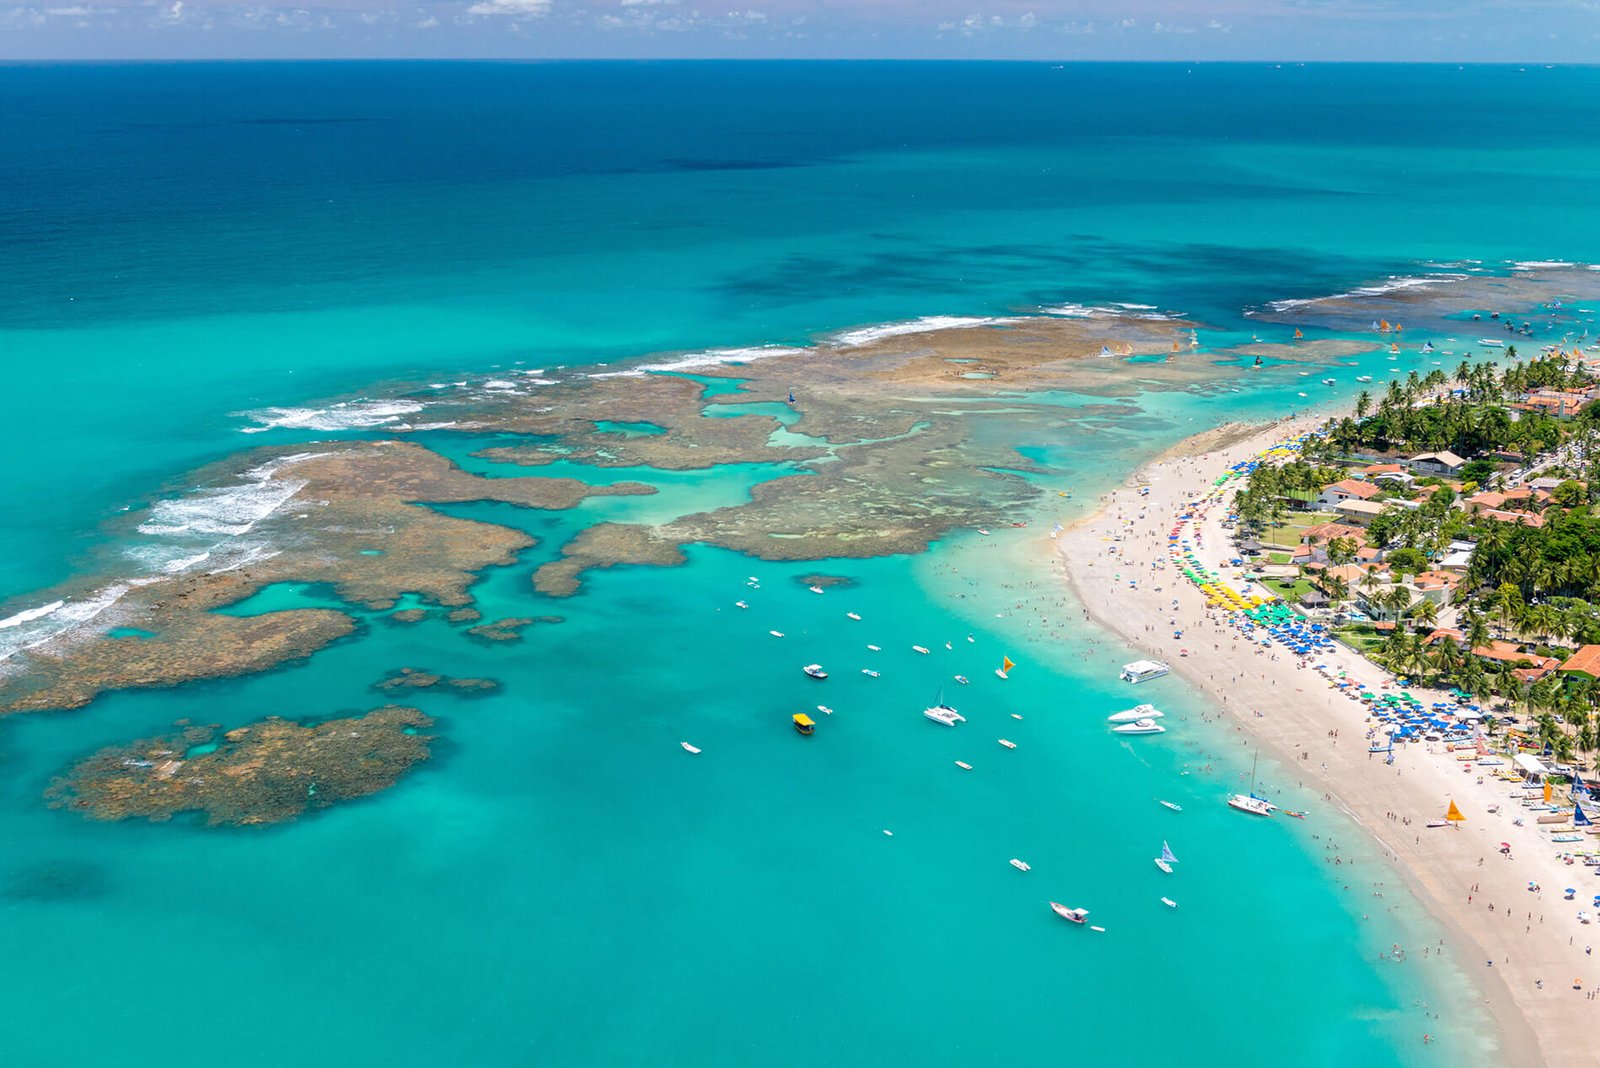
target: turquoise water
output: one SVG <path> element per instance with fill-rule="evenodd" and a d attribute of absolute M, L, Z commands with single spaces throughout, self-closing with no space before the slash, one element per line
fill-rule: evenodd
<path fill-rule="evenodd" d="M 561 615 L 510 646 L 475 644 L 438 619 L 407 626 L 367 612 L 355 637 L 263 676 L 108 696 L 77 712 L 0 723 L 0 876 L 9 978 L 0 1017 L 17 1064 L 276 1062 L 860 1064 L 1060 1058 L 1199 1065 L 1493 1062 L 1468 1018 L 1423 1021 L 1418 1003 L 1475 1002 L 1451 961 L 1377 962 L 1379 950 L 1442 937 L 1398 886 L 1375 908 L 1368 881 L 1388 879 L 1331 813 L 1300 826 L 1233 819 L 1219 801 L 1250 756 L 1172 679 L 1151 685 L 1175 729 L 1147 745 L 1110 740 L 1100 719 L 1128 698 L 1107 681 L 1128 653 L 1070 618 L 1038 549 L 1039 525 L 1066 518 L 1155 450 L 1219 420 L 1270 416 L 1355 392 L 1352 367 L 1331 392 L 1287 365 L 1200 392 L 1047 398 L 1061 418 L 969 410 L 975 434 L 1022 446 L 1058 489 L 1028 531 L 955 536 L 920 558 L 775 566 L 700 547 L 680 569 L 612 568 L 560 602 L 535 596 L 528 576 L 580 528 L 598 520 L 649 521 L 738 502 L 789 465 L 746 464 L 693 473 L 553 465 L 536 473 L 655 483 L 657 496 L 597 498 L 566 514 L 462 504 L 446 511 L 527 529 L 541 543 L 473 588 L 484 617 Z M 1343 290 L 1436 261 L 1554 259 L 1597 246 L 1600 223 L 1576 211 L 1600 162 L 1597 70 L 873 65 L 275 65 L 0 68 L 11 131 L 0 143 L 1 340 L 12 398 L 0 489 L 25 506 L 0 532 L 0 616 L 34 604 L 31 593 L 90 564 L 129 568 L 121 512 L 188 486 L 188 471 L 244 447 L 384 431 L 340 429 L 327 397 L 383 394 L 383 384 L 608 361 L 640 353 L 788 343 L 892 319 L 1128 301 L 1201 317 L 1208 345 L 1249 339 L 1244 307 Z M 370 685 L 402 665 L 503 682 L 495 696 L 407 695 L 439 722 L 436 758 L 390 791 L 283 828 L 245 831 L 88 823 L 40 804 L 49 776 L 84 752 L 188 718 L 232 726 L 270 714 L 358 712 L 384 702 Z M 241 613 L 336 603 L 330 590 L 285 583 L 233 607 Z M 422 440 L 474 471 L 508 477 L 525 471 L 469 458 L 489 441 L 433 431 Z M 943 732 L 917 715 L 941 684 L 972 722 Z M 1107 934 L 1068 929 L 1045 910 L 1048 898 L 1089 907 Z M 150 1024 L 177 1016 L 211 1039 L 157 1049 Z M 835 709 L 810 740 L 794 736 L 787 717 L 823 701 Z M 816 570 L 856 580 L 818 597 L 795 580 Z M 1165 838 L 1184 861 L 1171 879 L 1149 863 Z M 297 410 L 265 433 L 239 411 Z M 1330 834 L 1363 878 L 1325 864 Z M 1352 362 L 1379 379 L 1393 366 L 1376 352 Z M 1006 684 L 991 675 L 1003 651 L 1023 664 Z M 820 686 L 795 669 L 815 659 L 835 672 Z M 1264 768 L 1281 801 L 1297 789 Z"/>

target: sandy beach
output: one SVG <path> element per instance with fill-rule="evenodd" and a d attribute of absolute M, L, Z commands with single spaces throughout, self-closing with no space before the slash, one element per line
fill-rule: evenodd
<path fill-rule="evenodd" d="M 1132 644 L 1171 664 L 1175 673 L 1204 690 L 1240 732 L 1281 764 L 1283 773 L 1326 795 L 1322 807 L 1336 805 L 1361 826 L 1454 938 L 1456 959 L 1479 980 L 1503 1043 L 1496 1062 L 1509 1065 L 1596 1064 L 1592 1029 L 1600 1024 L 1600 1004 L 1589 999 L 1600 983 L 1600 962 L 1588 952 L 1600 940 L 1600 929 L 1575 918 L 1599 887 L 1583 865 L 1566 865 L 1528 813 L 1525 827 L 1512 823 L 1524 811 L 1509 801 L 1510 787 L 1473 765 L 1470 772 L 1441 746 L 1401 745 L 1392 766 L 1368 752 L 1364 709 L 1281 647 L 1267 649 L 1245 642 L 1197 588 L 1166 563 L 1169 533 L 1185 503 L 1203 494 L 1228 467 L 1316 424 L 1308 418 L 1257 429 L 1222 428 L 1193 439 L 1141 469 L 1127 485 L 1105 496 L 1099 512 L 1062 533 L 1054 546 L 1075 593 L 1091 616 Z M 1221 573 L 1232 550 L 1220 523 L 1227 509 L 1218 503 L 1195 521 L 1205 563 Z M 1376 689 L 1390 679 L 1387 672 L 1342 646 L 1316 660 Z M 1432 830 L 1424 825 L 1443 816 L 1452 799 L 1466 822 Z M 1154 690 L 1129 690 L 1129 704 L 1158 697 Z M 1563 887 L 1578 887 L 1577 901 L 1562 900 Z"/>

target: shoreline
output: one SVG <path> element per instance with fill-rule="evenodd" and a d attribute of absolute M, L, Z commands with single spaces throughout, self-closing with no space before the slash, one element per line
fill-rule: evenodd
<path fill-rule="evenodd" d="M 1167 536 L 1184 502 L 1202 494 L 1227 467 L 1321 423 L 1315 416 L 1281 420 L 1252 428 L 1229 424 L 1194 435 L 1144 464 L 1125 483 L 1101 498 L 1098 509 L 1062 530 L 1053 554 L 1077 600 L 1095 623 L 1130 645 L 1169 662 L 1174 673 L 1207 695 L 1238 731 L 1361 827 L 1386 863 L 1453 937 L 1455 962 L 1486 996 L 1482 1005 L 1498 1039 L 1497 1063 L 1518 1068 L 1557 1063 L 1583 1063 L 1593 1055 L 1579 1016 L 1595 971 L 1584 947 L 1600 941 L 1600 930 L 1581 926 L 1573 916 L 1584 903 L 1561 901 L 1560 888 L 1575 884 L 1585 868 L 1563 866 L 1535 824 L 1514 828 L 1507 813 L 1488 814 L 1488 805 L 1506 805 L 1504 784 L 1462 773 L 1453 757 L 1406 746 L 1391 768 L 1366 752 L 1364 711 L 1282 650 L 1272 653 L 1238 639 L 1234 629 L 1207 609 L 1205 595 L 1170 568 L 1151 570 L 1152 562 L 1166 559 Z M 1342 645 L 1320 660 L 1377 689 L 1389 674 Z M 1193 523 L 1205 535 L 1207 563 L 1227 541 L 1219 524 L 1225 509 L 1215 506 Z M 1425 830 L 1424 821 L 1440 817 L 1451 799 L 1468 815 L 1465 826 Z M 1512 862 L 1496 850 L 1501 839 L 1513 843 Z M 1186 636 L 1176 640 L 1168 620 L 1177 618 Z M 1180 656 L 1182 647 L 1198 653 L 1209 640 L 1214 648 L 1196 656 Z M 1546 889 L 1530 893 L 1530 880 Z"/>

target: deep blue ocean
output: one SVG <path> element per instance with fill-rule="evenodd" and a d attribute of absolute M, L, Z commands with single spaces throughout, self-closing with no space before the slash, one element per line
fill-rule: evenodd
<path fill-rule="evenodd" d="M 1025 540 L 950 538 L 919 558 L 826 564 L 859 584 L 818 599 L 791 579 L 808 571 L 698 547 L 682 569 L 614 569 L 557 605 L 530 592 L 529 572 L 595 518 L 654 518 L 737 499 L 768 472 L 731 468 L 674 480 L 659 499 L 603 499 L 566 514 L 455 507 L 538 534 L 542 545 L 474 589 L 486 616 L 559 613 L 567 619 L 505 649 L 469 644 L 443 622 L 371 628 L 303 663 L 255 677 L 104 697 L 83 710 L 0 722 L 0 944 L 6 947 L 0 1021 L 6 1063 L 833 1064 L 1084 1059 L 1095 1063 L 1212 1065 L 1494 1063 L 1470 1016 L 1437 1006 L 1475 1000 L 1454 963 L 1378 962 L 1382 949 L 1444 937 L 1395 886 L 1382 915 L 1324 861 L 1328 836 L 1362 859 L 1356 832 L 1331 813 L 1303 828 L 1243 822 L 1220 806 L 1221 783 L 1180 774 L 1203 751 L 1243 768 L 1249 757 L 1172 679 L 1155 685 L 1177 728 L 1155 746 L 1110 742 L 1099 720 L 1127 697 L 1110 680 L 1127 652 L 1088 631 L 1051 643 L 1025 622 L 1061 598 Z M 35 591 L 85 570 L 141 566 L 118 515 L 187 488 L 190 471 L 247 447 L 318 436 L 302 430 L 243 435 L 246 411 L 381 393 L 386 382 L 810 339 L 866 323 L 1120 301 L 1182 311 L 1242 339 L 1245 309 L 1456 264 L 1594 258 L 1600 215 L 1587 207 L 1600 166 L 1600 70 L 1497 67 L 803 63 L 0 65 L 0 347 L 10 448 L 0 452 L 0 618 L 37 602 Z M 446 740 L 437 759 L 384 795 L 268 831 L 89 823 L 41 804 L 48 777 L 79 755 L 186 717 L 221 723 L 374 707 L 368 684 L 401 664 L 503 680 L 504 693 L 481 701 L 419 694 Z M 1269 376 L 1235 393 L 1128 395 L 1141 413 L 1088 438 L 1031 442 L 1083 505 L 1154 452 L 1219 419 L 1275 416 L 1297 405 L 1293 377 Z M 794 655 L 850 663 L 882 644 L 883 679 L 839 678 L 825 737 L 804 748 L 750 708 L 803 698 Z M 952 639 L 976 721 L 967 736 L 918 729 L 931 671 L 907 649 Z M 1162 910 L 1150 857 L 1166 837 L 1183 858 L 1180 912 Z M 1090 904 L 1109 934 L 1085 940 L 1043 910 L 1049 896 Z M 1002 774 L 982 775 L 993 735 L 1008 728 L 1021 744 Z M 987 668 L 1005 650 L 1028 659 L 1002 692 Z M 758 571 L 764 591 L 748 615 L 726 611 Z M 465 463 L 476 442 L 437 433 L 427 442 Z M 847 596 L 867 630 L 841 631 Z"/>

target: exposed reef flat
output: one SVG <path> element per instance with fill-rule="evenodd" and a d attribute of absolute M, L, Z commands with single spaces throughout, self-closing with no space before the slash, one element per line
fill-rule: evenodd
<path fill-rule="evenodd" d="M 571 508 L 589 495 L 651 493 L 654 487 L 632 482 L 596 487 L 565 478 L 481 478 L 464 472 L 437 454 L 409 442 L 340 442 L 312 454 L 258 449 L 232 470 L 269 468 L 268 481 L 290 490 L 286 504 L 251 531 L 273 550 L 229 568 L 124 584 L 120 597 L 96 619 L 97 629 L 64 634 L 11 657 L 0 669 L 0 712 L 78 707 L 106 689 L 162 685 L 249 673 L 307 655 L 355 631 L 352 616 L 336 609 L 296 609 L 243 617 L 219 611 L 268 586 L 285 582 L 326 583 L 346 602 L 374 610 L 388 609 L 406 592 L 443 606 L 468 606 L 468 586 L 486 566 L 509 563 L 535 540 L 507 527 L 449 516 L 421 504 L 489 500 L 545 509 Z M 112 630 L 135 626 L 149 637 L 111 638 Z M 44 598 L 75 596 L 51 591 Z"/>
<path fill-rule="evenodd" d="M 465 633 L 471 638 L 479 642 L 491 644 L 517 642 L 522 640 L 524 630 L 538 624 L 555 624 L 563 622 L 563 617 L 550 615 L 535 617 L 510 617 L 479 624 L 466 629 Z"/>
<path fill-rule="evenodd" d="M 403 667 L 374 684 L 373 688 L 387 694 L 392 695 L 409 690 L 440 690 L 466 695 L 486 695 L 497 691 L 501 685 L 494 679 L 454 677 L 434 673 L 411 667 Z"/>
<path fill-rule="evenodd" d="M 211 826 L 279 823 L 295 819 L 302 813 L 379 792 L 393 785 L 412 765 L 429 758 L 432 720 L 414 708 L 387 705 L 359 717 L 336 719 L 308 725 L 274 716 L 222 734 L 217 727 L 187 726 L 169 734 L 106 747 L 76 764 L 52 782 L 46 793 L 51 805 L 103 820 L 138 818 L 161 821 L 183 812 L 199 812 Z"/>

